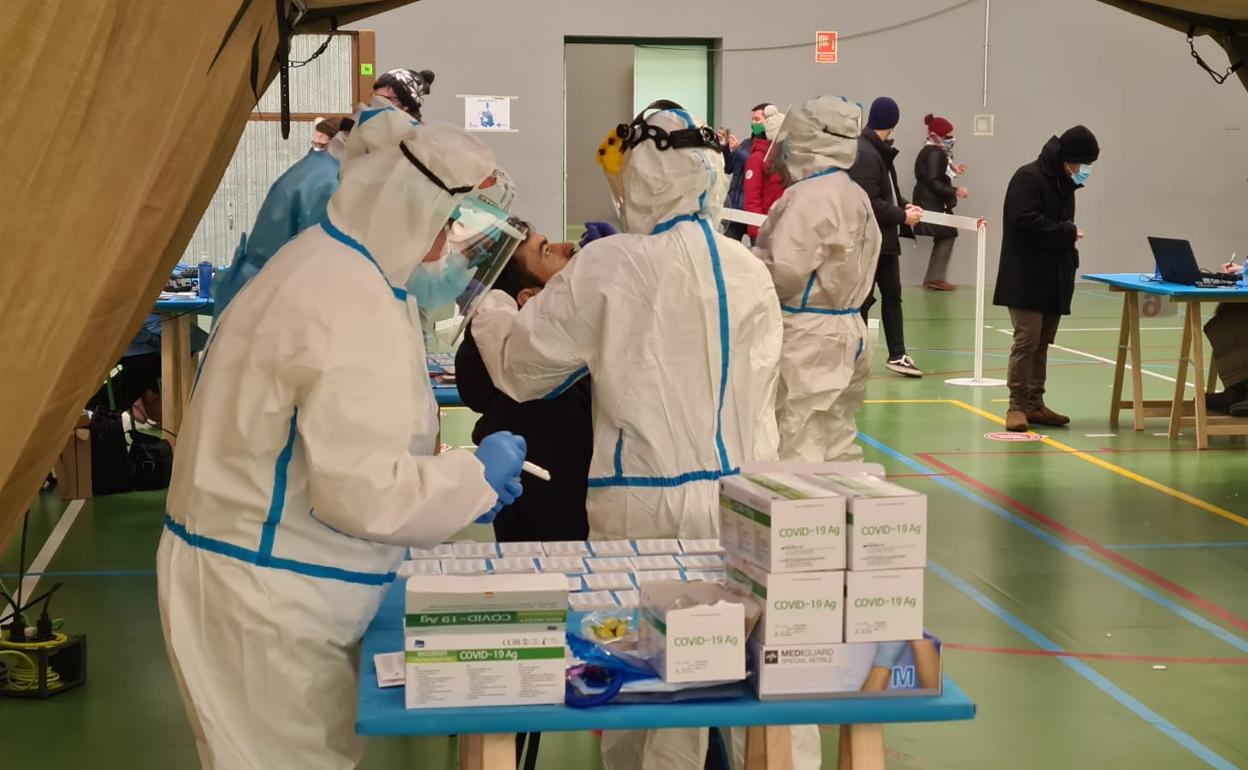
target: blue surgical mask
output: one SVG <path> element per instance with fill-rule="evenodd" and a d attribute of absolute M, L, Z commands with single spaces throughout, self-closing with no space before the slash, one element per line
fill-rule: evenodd
<path fill-rule="evenodd" d="M 406 284 L 407 291 L 416 301 L 418 308 L 424 313 L 451 303 L 459 297 L 469 285 L 473 275 L 466 258 L 458 252 L 451 252 L 445 257 L 430 263 L 420 263 Z"/>
<path fill-rule="evenodd" d="M 1071 177 L 1075 184 L 1081 186 L 1086 184 L 1090 176 L 1092 167 L 1090 164 L 1081 164 L 1078 171 L 1074 172 Z"/>
<path fill-rule="evenodd" d="M 946 137 L 941 140 L 942 145 L 947 151 L 951 151 L 955 145 L 955 141 L 954 137 Z"/>

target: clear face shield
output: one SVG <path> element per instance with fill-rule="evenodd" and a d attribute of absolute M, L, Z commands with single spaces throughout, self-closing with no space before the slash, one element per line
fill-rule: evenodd
<path fill-rule="evenodd" d="M 466 286 L 454 300 L 462 317 L 454 334 L 455 342 L 460 339 L 481 298 L 488 293 L 516 250 L 529 236 L 528 227 L 477 192 L 465 198 L 453 215 L 447 233 L 448 262 L 456 262 L 458 267 L 447 265 L 446 269 L 458 269 L 467 276 Z"/>
<path fill-rule="evenodd" d="M 854 143 L 852 154 L 856 155 L 856 142 L 862 130 L 861 108 L 854 109 L 846 108 L 830 114 L 825 112 L 816 117 L 802 107 L 790 107 L 782 124 L 764 157 L 764 173 L 779 175 L 783 185 L 787 187 L 806 178 L 819 169 L 816 156 L 832 157 L 848 143 Z M 842 99 L 844 105 L 852 104 Z"/>
<path fill-rule="evenodd" d="M 634 117 L 630 124 L 621 123 L 613 129 L 599 147 L 596 158 L 603 169 L 611 200 L 621 229 L 626 229 L 625 218 L 626 200 L 623 188 L 622 175 L 628 164 L 630 150 L 645 141 L 653 141 L 659 150 L 698 148 L 710 148 L 720 152 L 722 147 L 714 130 L 707 126 L 688 128 L 671 131 L 647 123 L 647 118 L 657 112 L 668 110 L 685 110 L 679 103 L 667 100 L 657 100 L 649 105 Z"/>

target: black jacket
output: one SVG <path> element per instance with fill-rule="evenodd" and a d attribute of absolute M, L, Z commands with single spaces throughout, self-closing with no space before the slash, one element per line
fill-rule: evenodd
<path fill-rule="evenodd" d="M 456 383 L 464 404 L 481 415 L 471 435 L 477 444 L 488 434 L 505 430 L 524 437 L 528 447 L 527 458 L 550 471 L 552 478 L 548 483 L 525 473 L 522 480 L 525 491 L 515 503 L 502 509 L 494 522 L 496 538 L 501 542 L 583 540 L 588 538 L 586 499 L 588 472 L 593 449 L 590 380 L 584 377 L 556 399 L 517 403 L 496 388 L 484 364 L 469 327 L 456 354 Z"/>
<path fill-rule="evenodd" d="M 923 207 L 924 211 L 940 211 L 952 215 L 954 207 L 958 205 L 958 188 L 953 186 L 953 181 L 949 176 L 949 157 L 945 152 L 945 148 L 927 143 L 914 159 L 914 205 Z M 958 229 L 944 225 L 932 225 L 920 223 L 914 226 L 915 235 L 928 235 L 938 238 L 958 238 Z"/>
<path fill-rule="evenodd" d="M 1061 163 L 1059 138 L 1054 136 L 1046 143 L 1037 160 L 1018 169 L 1008 185 L 1004 205 L 1001 252 L 994 299 L 996 305 L 1063 315 L 1069 314 L 1079 260 L 1075 215 L 1075 184 Z"/>
<path fill-rule="evenodd" d="M 858 157 L 849 172 L 854 181 L 865 191 L 870 199 L 882 235 L 881 254 L 900 254 L 899 234 L 905 237 L 914 237 L 911 228 L 905 224 L 907 202 L 900 193 L 894 162 L 899 151 L 882 140 L 874 130 L 868 129 L 858 138 Z"/>

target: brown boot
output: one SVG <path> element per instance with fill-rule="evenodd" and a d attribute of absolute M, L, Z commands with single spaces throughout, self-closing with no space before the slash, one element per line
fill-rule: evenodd
<path fill-rule="evenodd" d="M 1064 426 L 1070 423 L 1070 417 L 1055 412 L 1046 406 L 1042 405 L 1039 409 L 1028 413 L 1026 416 L 1027 420 L 1031 423 L 1049 426 Z"/>
<path fill-rule="evenodd" d="M 1008 431 L 1015 432 L 1025 432 L 1029 431 L 1029 427 L 1027 415 L 1022 410 L 1008 410 L 1006 416 L 1006 427 Z"/>

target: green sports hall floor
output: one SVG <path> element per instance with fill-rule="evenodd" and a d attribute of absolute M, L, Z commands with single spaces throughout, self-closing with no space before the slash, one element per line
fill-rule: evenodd
<path fill-rule="evenodd" d="M 1113 358 L 1121 303 L 1102 289 L 1083 285 L 1051 355 L 1049 403 L 1074 417 L 1070 428 L 1052 430 L 1050 442 L 1002 443 L 985 438 L 1004 411 L 1004 389 L 954 388 L 943 381 L 971 369 L 972 294 L 964 289 L 952 294 L 905 293 L 910 352 L 930 374 L 910 381 L 885 372 L 878 339 L 875 372 L 859 422 L 868 458 L 930 496 L 931 530 L 926 625 L 947 642 L 946 670 L 979 704 L 974 722 L 890 727 L 886 732 L 890 768 L 1248 768 L 1248 493 L 1241 497 L 1248 471 L 1242 439 L 1214 438 L 1212 451 L 1196 452 L 1191 434 L 1172 442 L 1163 435 L 1165 420 L 1150 420 L 1144 432 L 1110 428 L 1107 417 L 1112 367 L 1092 357 Z M 193 745 L 163 652 L 156 605 L 153 563 L 163 512 L 163 493 L 140 493 L 88 501 L 51 559 L 40 585 L 65 580 L 55 608 L 73 630 L 90 634 L 90 672 L 87 687 L 44 702 L 0 701 L 6 765 L 66 768 L 193 768 Z M 1172 392 L 1179 321 L 1171 316 L 1145 319 L 1146 396 L 1165 399 Z M 450 740 L 373 740 L 364 768 L 452 768 Z M 596 768 L 593 735 L 546 735 L 540 768 Z M 985 363 L 989 376 L 1002 376 L 1009 342 L 1002 313 L 989 308 Z M 66 507 L 55 497 L 43 497 L 30 515 L 31 554 L 38 552 Z M 447 439 L 465 442 L 472 415 L 453 411 L 447 417 Z M 17 544 L 0 557 L 0 573 L 12 587 Z M 825 732 L 825 757 L 834 757 L 835 730 Z"/>

